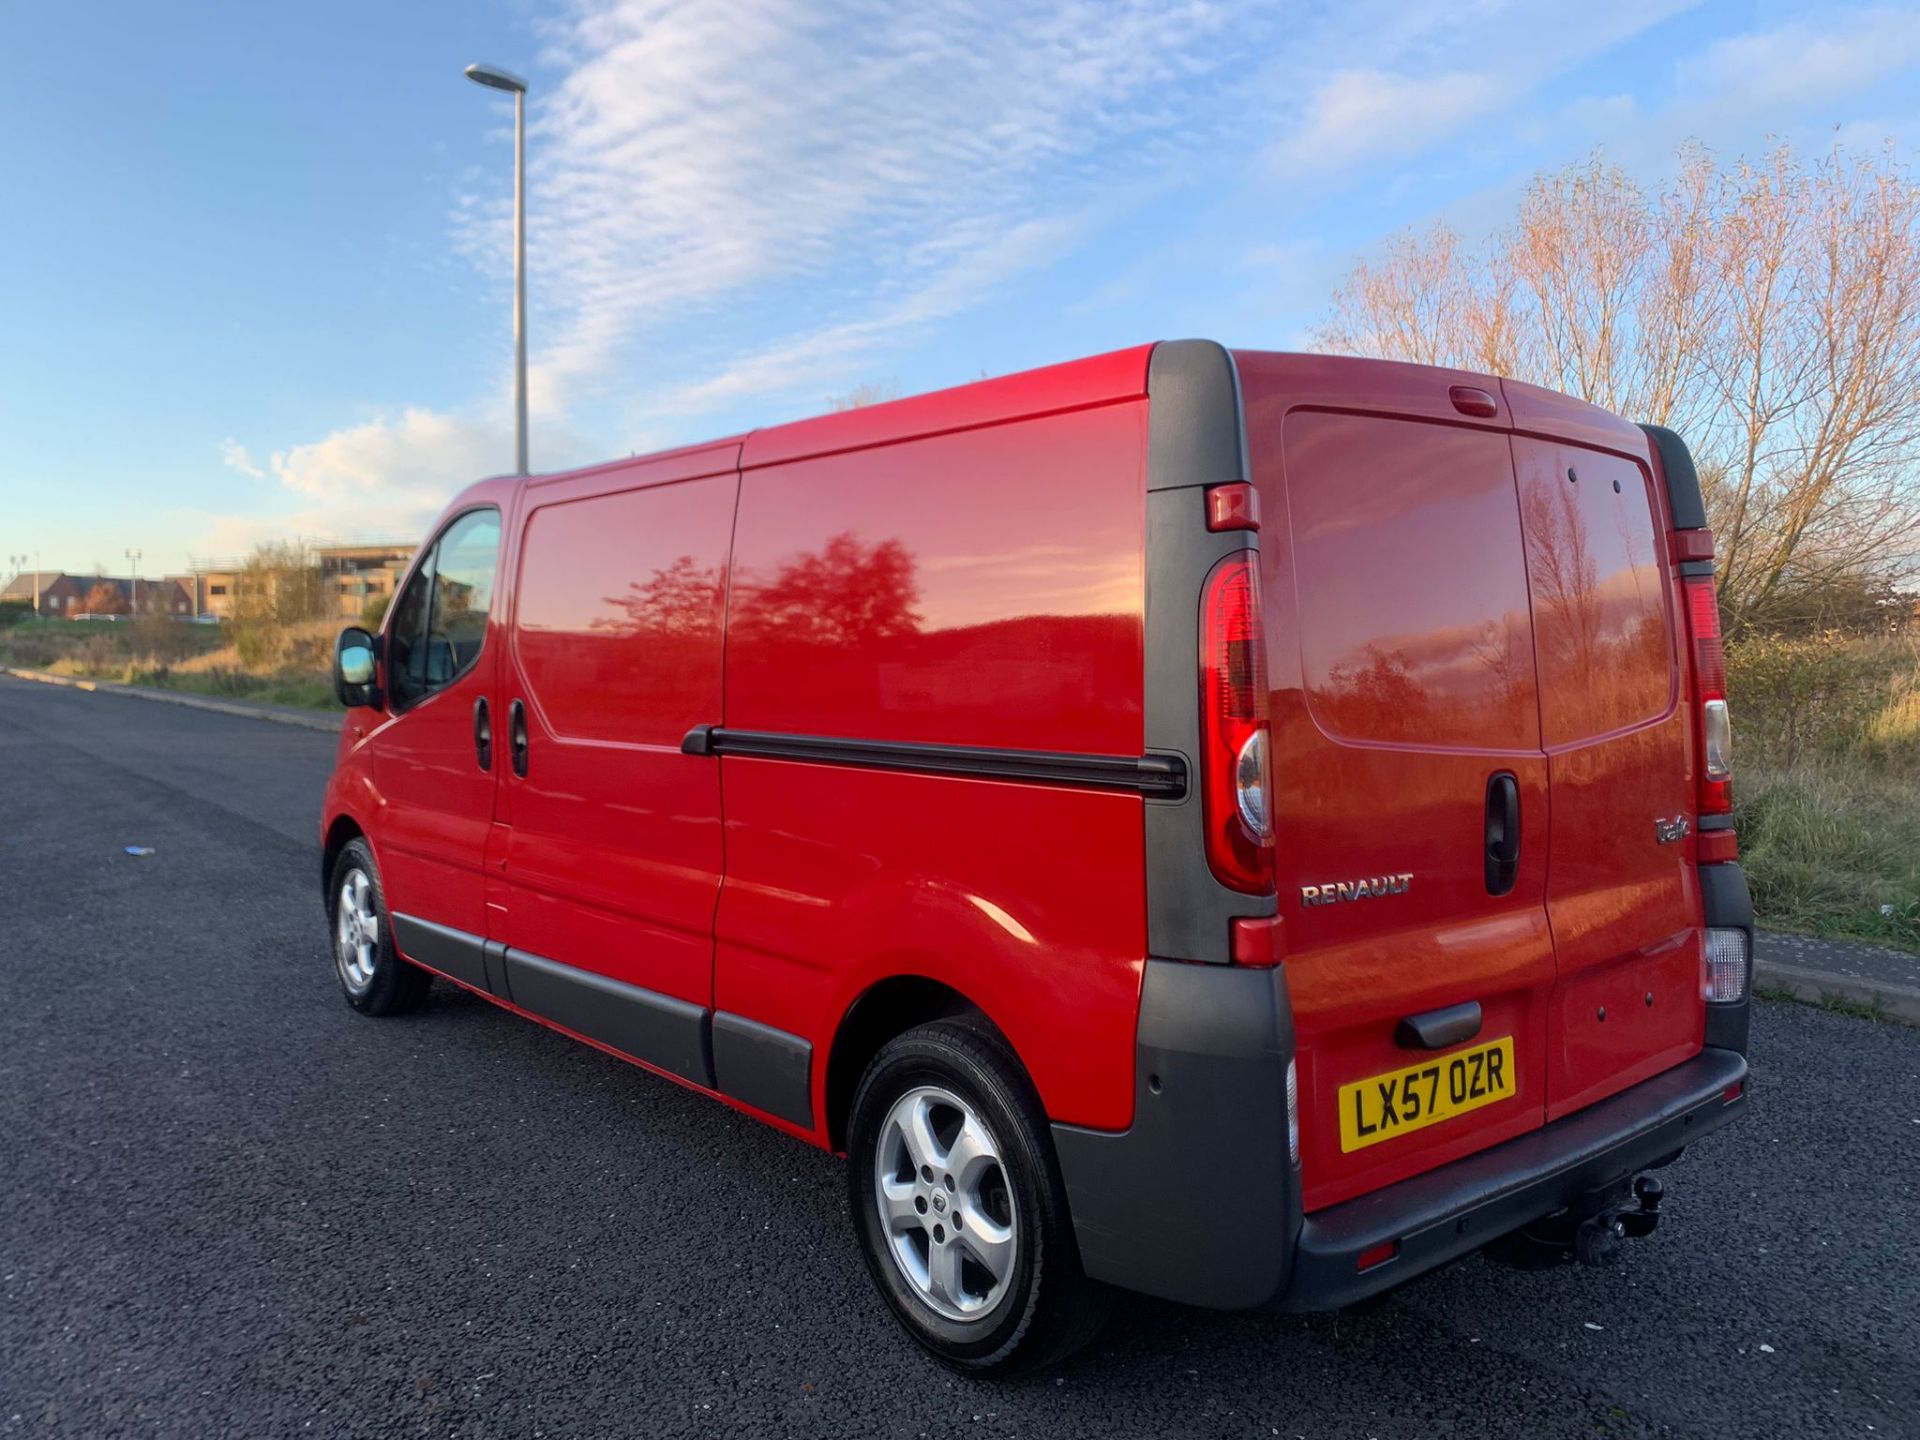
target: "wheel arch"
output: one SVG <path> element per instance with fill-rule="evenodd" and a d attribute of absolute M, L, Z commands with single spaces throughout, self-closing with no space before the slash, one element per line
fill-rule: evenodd
<path fill-rule="evenodd" d="M 331 883 L 333 869 L 340 853 L 353 839 L 366 839 L 364 828 L 350 815 L 342 814 L 333 819 L 327 829 L 323 846 L 320 881 L 323 903 L 327 902 L 327 892 Z"/>
<path fill-rule="evenodd" d="M 966 1017 L 994 1035 L 1019 1064 L 1019 1057 L 1003 1031 L 979 1003 L 951 985 L 921 974 L 904 973 L 888 976 L 866 987 L 848 1007 L 835 1030 L 824 1075 L 824 1118 L 830 1148 L 837 1152 L 845 1150 L 847 1126 L 855 1091 L 870 1061 L 890 1040 L 912 1028 L 941 1019 Z"/>

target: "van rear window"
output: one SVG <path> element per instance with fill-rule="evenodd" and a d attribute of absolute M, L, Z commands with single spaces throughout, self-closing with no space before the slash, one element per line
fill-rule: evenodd
<path fill-rule="evenodd" d="M 1537 638 L 1543 739 L 1550 748 L 1613 732 L 1665 715 L 1673 702 L 1677 677 L 1671 643 L 1664 572 L 1658 553 L 1659 535 L 1646 473 L 1629 460 L 1561 443 L 1517 437 L 1514 448 Z"/>
<path fill-rule="evenodd" d="M 1285 466 L 1303 666 L 1309 706 L 1318 727 L 1330 736 L 1366 742 L 1498 750 L 1531 749 L 1539 744 L 1525 558 L 1508 442 L 1504 434 L 1400 420 L 1306 412 L 1285 420 Z"/>

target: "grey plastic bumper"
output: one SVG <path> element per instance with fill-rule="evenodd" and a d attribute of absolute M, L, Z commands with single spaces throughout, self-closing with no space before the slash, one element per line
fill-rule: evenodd
<path fill-rule="evenodd" d="M 1126 1132 L 1103 1132 L 1055 1124 L 1053 1134 L 1084 1267 L 1091 1277 L 1131 1290 L 1210 1308 L 1247 1308 L 1274 1303 L 1293 1310 L 1329 1310 L 1383 1291 L 1650 1166 L 1730 1120 L 1745 1108 L 1745 1097 L 1723 1098 L 1748 1072 L 1738 1050 L 1715 1047 L 1618 1095 L 1483 1152 L 1302 1219 L 1299 1171 L 1287 1159 L 1285 1072 L 1294 1050 L 1284 966 L 1266 970 L 1155 961 L 1145 967 L 1137 1042 L 1135 1121 Z M 1361 1273 L 1359 1255 L 1388 1241 L 1398 1244 L 1393 1259 Z"/>
<path fill-rule="evenodd" d="M 1144 973 L 1137 1035 L 1135 1117 L 1129 1131 L 1113 1133 L 1055 1124 L 1053 1132 L 1084 1268 L 1093 1278 L 1161 1298 L 1216 1308 L 1247 1308 L 1264 1303 L 1284 1287 L 1300 1214 L 1298 1173 L 1288 1160 L 1284 1075 L 1294 1047 L 1284 968 L 1258 969 L 1150 960 Z"/>
<path fill-rule="evenodd" d="M 1733 1050 L 1707 1049 L 1690 1061 L 1553 1123 L 1452 1164 L 1316 1213 L 1301 1228 L 1289 1284 L 1279 1303 L 1288 1310 L 1329 1310 L 1380 1293 L 1650 1166 L 1731 1120 L 1746 1108 L 1746 1058 Z M 1357 1268 L 1361 1254 L 1390 1242 L 1398 1243 L 1395 1257 L 1363 1272 Z M 1738 1097 L 1728 1100 L 1726 1091 L 1740 1085 Z"/>

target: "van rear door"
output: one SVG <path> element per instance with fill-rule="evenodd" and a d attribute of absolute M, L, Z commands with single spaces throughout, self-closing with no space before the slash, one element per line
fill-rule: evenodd
<path fill-rule="evenodd" d="M 1555 1119 L 1670 1067 L 1700 1050 L 1703 1021 L 1698 884 L 1685 839 L 1694 811 L 1686 708 L 1680 704 L 1679 602 L 1664 554 L 1666 522 L 1639 428 L 1577 400 L 1507 381 L 1535 634 L 1542 733 L 1552 789 L 1546 900 L 1560 972 L 1548 1021 L 1547 1116 Z"/>
<path fill-rule="evenodd" d="M 1277 877 L 1299 1051 L 1304 1206 L 1310 1211 L 1414 1174 L 1540 1126 L 1546 1102 L 1546 1007 L 1557 975 L 1546 911 L 1548 765 L 1540 744 L 1526 560 L 1507 426 L 1496 381 L 1470 374 L 1341 358 L 1238 354 L 1250 459 L 1261 502 L 1260 550 L 1272 691 Z"/>

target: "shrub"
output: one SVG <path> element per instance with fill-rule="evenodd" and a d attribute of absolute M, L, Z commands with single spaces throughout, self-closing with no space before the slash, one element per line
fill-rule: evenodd
<path fill-rule="evenodd" d="M 0 600 L 0 629 L 8 628 L 21 623 L 32 617 L 33 611 L 31 600 Z"/>
<path fill-rule="evenodd" d="M 1762 923 L 1870 939 L 1920 949 L 1920 778 L 1875 773 L 1851 761 L 1808 760 L 1791 769 L 1744 768 L 1735 776 L 1742 861 Z"/>
<path fill-rule="evenodd" d="M 1913 681 L 1914 659 L 1911 644 L 1896 641 L 1851 639 L 1834 632 L 1801 638 L 1755 635 L 1728 646 L 1728 681 L 1736 731 L 1737 759 L 1789 767 L 1814 756 L 1836 756 L 1863 749 L 1882 715 Z M 1898 741 L 1897 720 L 1889 720 L 1884 744 Z"/>
<path fill-rule="evenodd" d="M 383 622 L 391 603 L 392 595 L 374 595 L 369 597 L 362 608 L 361 617 L 362 626 L 370 631 L 378 632 Z"/>
<path fill-rule="evenodd" d="M 192 654 L 199 648 L 196 635 L 189 625 L 162 612 L 148 612 L 138 617 L 129 628 L 129 642 L 133 653 L 162 666 Z"/>
<path fill-rule="evenodd" d="M 1894 693 L 1866 725 L 1861 746 L 1863 753 L 1885 766 L 1920 774 L 1920 669 L 1896 684 Z"/>

